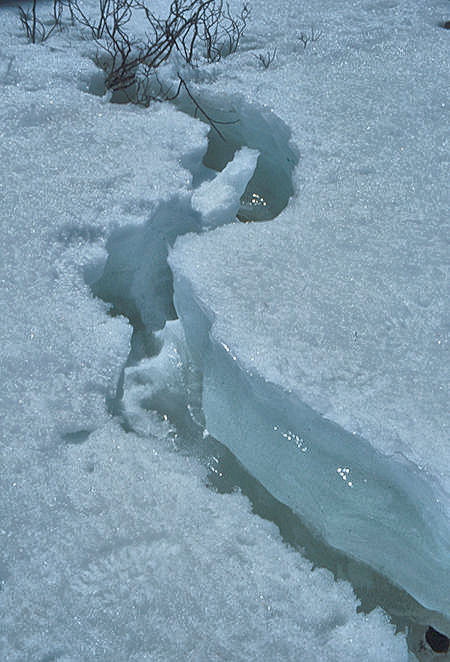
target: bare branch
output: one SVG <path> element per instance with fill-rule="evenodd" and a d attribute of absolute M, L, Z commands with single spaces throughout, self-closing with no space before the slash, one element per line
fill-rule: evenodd
<path fill-rule="evenodd" d="M 309 33 L 301 32 L 298 36 L 299 41 L 303 44 L 304 50 L 309 43 L 313 43 L 318 41 L 322 36 L 322 31 L 315 31 L 313 25 Z"/>
<path fill-rule="evenodd" d="M 181 85 L 185 90 L 188 96 L 193 103 L 196 109 L 206 120 L 224 142 L 226 142 L 226 139 L 222 132 L 218 129 L 217 125 L 230 125 L 235 124 L 239 122 L 239 120 L 231 121 L 222 121 L 214 120 L 204 109 L 193 95 L 189 89 L 186 83 L 179 73 L 177 75 Z M 178 94 L 181 89 L 181 87 L 179 87 Z"/>
<path fill-rule="evenodd" d="M 32 4 L 30 9 L 25 11 L 22 6 L 18 6 L 19 15 L 19 19 L 26 33 L 28 40 L 33 44 L 46 41 L 51 35 L 57 27 L 61 27 L 61 19 L 63 11 L 63 4 L 61 0 L 53 0 L 53 8 L 52 12 L 53 16 L 53 25 L 49 28 L 38 18 L 36 9 L 37 5 L 37 0 L 33 0 Z"/>
<path fill-rule="evenodd" d="M 72 23 L 87 28 L 98 47 L 96 62 L 106 73 L 106 88 L 114 92 L 123 92 L 125 98 L 140 105 L 147 105 L 152 101 L 175 99 L 183 88 L 194 105 L 196 111 L 205 118 L 223 140 L 223 135 L 217 127 L 218 122 L 209 116 L 191 93 L 184 78 L 179 75 L 177 89 L 164 89 L 156 73 L 175 50 L 186 63 L 193 66 L 197 58 L 204 58 L 209 62 L 217 62 L 223 57 L 236 51 L 245 29 L 250 12 L 248 6 L 244 4 L 240 13 L 235 17 L 224 0 L 172 0 L 166 18 L 161 18 L 153 13 L 145 0 L 98 0 L 97 12 L 93 18 L 83 7 L 82 0 L 53 0 L 53 25 L 47 30 L 36 14 L 37 0 L 32 0 L 31 10 L 19 9 L 19 17 L 29 40 L 33 43 L 47 39 L 56 27 L 60 25 L 64 7 L 68 9 Z M 145 39 L 135 39 L 126 29 L 134 11 L 141 12 L 146 28 Z"/>
<path fill-rule="evenodd" d="M 257 54 L 259 55 L 254 54 L 254 56 L 262 65 L 264 69 L 268 69 L 275 59 L 277 53 L 277 49 L 276 48 L 272 51 L 268 51 L 264 54 Z"/>

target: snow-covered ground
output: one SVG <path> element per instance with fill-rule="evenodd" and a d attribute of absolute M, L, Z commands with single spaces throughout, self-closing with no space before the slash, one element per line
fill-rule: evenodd
<path fill-rule="evenodd" d="M 175 84 L 179 69 L 204 112 L 224 124 L 210 125 L 192 117 L 195 109 L 185 89 L 175 101 L 142 106 L 110 103 L 102 71 L 92 62 L 97 48 L 87 33 L 67 23 L 41 44 L 28 44 L 13 3 L 0 4 L 1 375 L 0 499 L 0 660 L 11 662 L 205 660 L 393 661 L 434 658 L 420 640 L 428 623 L 450 634 L 449 573 L 448 317 L 448 31 L 439 26 L 449 9 L 447 1 L 309 2 L 280 1 L 276 7 L 252 0 L 251 16 L 237 52 L 212 65 L 198 61 L 195 69 L 174 58 L 160 69 L 161 82 Z M 328 545 L 371 567 L 338 580 L 322 565 L 335 566 L 286 545 L 274 523 L 259 518 L 238 488 L 227 493 L 220 480 L 246 490 L 211 435 L 227 446 L 257 480 Z M 381 608 L 362 614 L 350 582 L 359 590 L 371 572 L 382 574 L 418 601 L 405 597 L 406 608 L 391 608 L 391 618 L 409 626 L 409 646 Z M 41 3 L 39 10 L 47 21 L 52 4 Z M 129 30 L 143 29 L 133 18 Z M 168 3 L 157 3 L 162 16 Z"/>

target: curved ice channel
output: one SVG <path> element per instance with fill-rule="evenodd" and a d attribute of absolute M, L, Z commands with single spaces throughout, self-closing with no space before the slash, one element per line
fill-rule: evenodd
<path fill-rule="evenodd" d="M 153 211 L 145 225 L 127 224 L 112 233 L 107 244 L 108 259 L 102 275 L 92 286 L 94 294 L 114 305 L 116 310 L 130 318 L 133 324 L 149 333 L 161 329 L 166 321 L 177 317 L 173 304 L 172 274 L 167 262 L 168 248 L 173 245 L 177 237 L 192 232 L 198 233 L 236 221 L 261 221 L 274 219 L 287 204 L 293 192 L 292 173 L 299 157 L 297 149 L 291 144 L 289 128 L 272 112 L 241 99 L 223 100 L 223 110 L 207 96 L 201 96 L 201 107 L 220 124 L 220 135 L 205 123 L 208 139 L 197 151 L 186 155 L 182 163 L 192 174 L 192 192 L 175 192 L 168 200 L 162 201 Z M 187 95 L 179 95 L 175 104 L 184 112 L 193 116 L 197 111 Z"/>
<path fill-rule="evenodd" d="M 389 460 L 375 454 L 362 439 L 350 437 L 336 426 L 331 428 L 309 407 L 245 369 L 220 337 L 214 335 L 214 314 L 200 303 L 182 265 L 185 257 L 178 250 L 168 259 L 169 252 L 177 238 L 188 233 L 199 234 L 237 220 L 269 220 L 284 208 L 293 192 L 291 174 L 299 155 L 289 142 L 289 129 L 270 112 L 243 102 L 232 113 L 214 109 L 212 100 L 201 100 L 214 117 L 234 122 L 221 126 L 226 142 L 210 131 L 207 150 L 186 156 L 184 164 L 193 174 L 193 191 L 175 194 L 158 205 L 145 225 L 123 227 L 112 235 L 107 244 L 108 258 L 103 274 L 92 287 L 95 294 L 114 304 L 117 311 L 130 317 L 135 329 L 130 358 L 119 387 L 116 405 L 129 427 L 142 434 L 152 433 L 152 419 L 156 411 L 181 429 L 204 429 L 226 445 L 271 494 L 297 512 L 329 545 L 365 562 L 404 588 L 427 607 L 445 613 L 448 608 L 448 594 L 441 579 L 447 543 L 438 515 L 433 510 L 424 514 L 411 496 L 411 483 L 418 494 L 426 495 L 427 487 L 410 468 L 393 467 Z M 338 467 L 339 478 L 352 487 L 348 464 L 365 489 L 338 491 L 326 479 L 331 467 Z M 441 615 L 437 614 L 429 620 L 442 629 Z M 187 99 L 178 102 L 183 111 L 189 112 Z"/>

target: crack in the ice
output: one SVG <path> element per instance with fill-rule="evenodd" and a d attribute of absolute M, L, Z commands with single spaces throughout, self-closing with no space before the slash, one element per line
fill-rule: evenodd
<path fill-rule="evenodd" d="M 207 181 L 214 187 L 214 180 L 243 146 L 258 149 L 260 153 L 257 166 L 241 198 L 241 206 L 236 216 L 241 220 L 268 220 L 278 216 L 294 192 L 291 176 L 298 159 L 298 152 L 289 142 L 290 131 L 273 113 L 244 102 L 230 110 L 220 110 L 212 98 L 202 98 L 202 102 L 211 114 L 223 121 L 238 114 L 240 123 L 222 125 L 227 142 L 220 141 L 212 130 L 209 135 L 207 151 L 203 158 L 200 152 L 185 154 L 181 163 L 192 173 L 193 189 L 189 195 L 180 194 L 159 205 L 145 225 L 124 227 L 112 234 L 107 243 L 108 260 L 102 275 L 92 286 L 93 293 L 112 305 L 114 313 L 127 316 L 133 326 L 131 350 L 119 383 L 115 400 L 109 405 L 112 412 L 118 415 L 125 430 L 136 430 L 132 420 L 124 414 L 125 368 L 128 381 L 144 380 L 152 369 L 144 361 L 161 354 L 165 337 L 161 331 L 168 321 L 176 319 L 173 297 L 172 273 L 167 262 L 168 249 L 180 235 L 190 232 L 203 232 L 201 213 L 192 207 L 192 195 Z M 189 438 L 190 451 L 209 465 L 208 485 L 219 492 L 229 492 L 239 488 L 250 500 L 255 513 L 276 523 L 284 540 L 303 553 L 317 566 L 328 567 L 335 576 L 351 582 L 362 603 L 362 609 L 367 612 L 380 604 L 389 613 L 400 629 L 411 625 L 410 614 L 415 614 L 416 622 L 426 623 L 426 611 L 402 590 L 398 589 L 372 569 L 332 548 L 309 530 L 289 508 L 278 501 L 257 481 L 221 443 L 209 436 L 199 414 L 201 406 L 195 394 L 193 404 L 185 393 L 185 404 L 173 400 L 173 392 L 156 383 L 150 395 L 141 394 L 136 405 L 143 412 L 157 412 L 166 419 L 172 417 L 175 427 L 174 443 L 183 435 Z M 176 105 L 187 114 L 194 114 L 186 97 L 179 97 Z M 186 405 L 186 412 L 179 416 L 173 414 L 173 406 L 181 410 Z M 366 587 L 377 585 L 377 592 Z M 414 626 L 416 635 L 421 626 Z"/>

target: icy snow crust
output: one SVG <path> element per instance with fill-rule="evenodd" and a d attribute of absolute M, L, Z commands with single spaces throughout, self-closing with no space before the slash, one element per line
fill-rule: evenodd
<path fill-rule="evenodd" d="M 197 460 L 171 451 L 169 426 L 155 417 L 146 438 L 126 431 L 112 415 L 120 392 L 120 374 L 129 354 L 131 327 L 124 317 L 108 315 L 108 306 L 91 294 L 95 282 L 111 288 L 113 270 L 117 278 L 117 305 L 125 293 L 130 314 L 142 317 L 150 327 L 160 323 L 162 294 L 153 282 L 148 290 L 161 296 L 150 306 L 136 277 L 138 267 L 150 281 L 165 261 L 161 251 L 180 233 L 201 224 L 201 214 L 193 210 L 184 226 L 179 216 L 163 240 L 159 211 L 185 211 L 192 192 L 191 174 L 182 166 L 206 149 L 205 126 L 166 106 L 149 110 L 112 106 L 90 93 L 101 91 L 101 76 L 90 60 L 79 55 L 89 46 L 70 32 L 56 35 L 44 46 L 25 45 L 14 10 L 2 6 L 0 182 L 1 192 L 1 355 L 2 377 L 0 460 L 0 604 L 0 658 L 9 662 L 104 660 L 152 661 L 159 660 L 201 661 L 228 660 L 407 661 L 405 638 L 395 633 L 380 609 L 366 615 L 355 612 L 358 604 L 348 582 L 336 582 L 328 571 L 317 569 L 282 543 L 275 527 L 251 514 L 249 503 L 240 494 L 218 495 L 205 487 L 205 470 Z M 145 255 L 126 251 L 148 240 L 149 262 L 154 258 L 157 267 L 144 270 Z M 118 265 L 111 257 L 124 236 Z M 254 154 L 248 152 L 241 165 L 243 173 Z M 165 281 L 160 290 L 171 291 Z"/>
<path fill-rule="evenodd" d="M 448 596 L 446 583 L 441 581 L 448 571 L 448 519 L 442 507 L 445 502 L 432 477 L 399 454 L 386 456 L 376 451 L 369 438 L 334 422 L 329 411 L 322 416 L 323 391 L 317 401 L 306 398 L 301 390 L 287 387 L 285 377 L 294 363 L 302 368 L 302 352 L 306 352 L 301 330 L 296 335 L 290 321 L 293 311 L 305 310 L 283 280 L 277 292 L 284 293 L 275 306 L 268 303 L 279 271 L 263 265 L 259 271 L 252 268 L 258 237 L 252 232 L 249 237 L 236 232 L 234 244 L 228 232 L 219 232 L 199 242 L 189 239 L 177 246 L 171 260 L 175 275 L 175 300 L 191 350 L 203 374 L 203 407 L 209 432 L 225 443 L 274 496 L 294 509 L 332 545 L 376 567 L 427 606 L 446 613 Z M 247 343 L 240 343 L 232 333 L 234 323 L 243 331 L 242 316 L 250 316 L 253 323 L 248 329 Z M 284 266 L 290 270 L 289 247 L 296 244 L 291 234 L 283 251 Z M 277 250 L 268 254 L 266 242 L 263 251 L 277 263 Z M 204 253 L 216 256 L 205 264 Z M 341 373 L 332 380 L 333 386 L 343 378 Z M 224 288 L 223 270 L 227 268 L 227 283 Z M 275 346 L 281 350 L 272 363 Z M 252 245 L 250 260 L 245 250 Z M 282 243 L 277 232 L 277 247 Z"/>
<path fill-rule="evenodd" d="M 179 240 L 169 260 L 175 275 L 175 302 L 195 358 L 204 373 L 203 404 L 208 430 L 230 448 L 251 472 L 279 499 L 294 508 L 333 545 L 373 565 L 427 606 L 449 615 L 450 535 L 450 464 L 448 392 L 448 142 L 448 33 L 438 27 L 442 2 L 423 9 L 419 3 L 359 4 L 339 3 L 339 17 L 322 6 L 308 9 L 308 22 L 322 27 L 322 39 L 303 50 L 295 36 L 298 8 L 283 2 L 274 17 L 260 3 L 259 34 L 278 46 L 276 63 L 267 70 L 250 69 L 250 54 L 241 54 L 234 62 L 231 84 L 228 65 L 211 89 L 220 96 L 247 89 L 259 103 L 267 103 L 291 129 L 302 156 L 294 181 L 296 197 L 274 223 L 249 227 L 236 224 L 202 236 Z M 280 32 L 288 23 L 292 29 L 285 38 Z"/>

